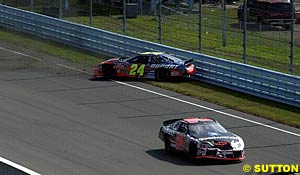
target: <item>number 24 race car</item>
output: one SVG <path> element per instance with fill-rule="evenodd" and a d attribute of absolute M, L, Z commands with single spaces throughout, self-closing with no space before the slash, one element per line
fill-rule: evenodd
<path fill-rule="evenodd" d="M 217 122 L 217 121 L 210 118 L 187 118 L 183 119 L 176 119 L 164 121 L 163 125 L 160 129 L 159 133 L 159 137 L 164 143 L 166 152 L 172 150 L 185 152 L 191 160 L 199 159 L 214 159 L 223 160 L 240 161 L 245 158 L 244 153 L 244 143 L 242 138 L 228 131 Z"/>
<path fill-rule="evenodd" d="M 173 77 L 184 77 L 189 76 L 196 73 L 196 69 L 193 63 L 192 59 L 185 61 L 165 53 L 159 52 L 144 52 L 136 56 L 128 58 L 113 58 L 103 62 L 99 63 L 94 69 L 94 77 L 99 77 L 110 78 L 121 77 L 140 78 L 155 79 L 159 81 L 166 81 Z"/>

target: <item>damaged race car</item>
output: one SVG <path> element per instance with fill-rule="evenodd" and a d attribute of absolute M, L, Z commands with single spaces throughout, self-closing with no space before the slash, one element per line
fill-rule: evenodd
<path fill-rule="evenodd" d="M 245 158 L 244 146 L 244 142 L 242 138 L 233 133 L 228 131 L 215 120 L 210 118 L 185 118 L 183 119 L 176 119 L 164 121 L 163 125 L 160 129 L 159 134 L 159 138 L 164 142 L 165 150 L 168 152 L 172 150 L 185 152 L 191 160 L 200 159 L 214 159 L 223 160 L 240 161 Z"/>
<path fill-rule="evenodd" d="M 196 73 L 196 69 L 193 63 L 192 59 L 185 61 L 171 55 L 160 52 L 144 52 L 136 56 L 128 58 L 120 57 L 122 58 L 113 58 L 103 62 L 99 63 L 94 69 L 94 78 L 101 77 L 108 78 L 108 79 L 112 78 L 121 77 L 140 78 L 155 79 L 159 81 L 168 81 L 172 77 L 187 77 L 191 75 Z"/>

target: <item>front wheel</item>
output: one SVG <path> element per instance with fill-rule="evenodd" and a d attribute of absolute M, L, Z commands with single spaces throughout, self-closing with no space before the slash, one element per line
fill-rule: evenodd
<path fill-rule="evenodd" d="M 165 150 L 166 152 L 170 152 L 171 150 L 170 141 L 168 137 L 166 135 L 164 139 L 164 144 Z"/>
<path fill-rule="evenodd" d="M 156 72 L 155 77 L 157 81 L 166 81 L 170 80 L 170 72 L 167 70 L 162 69 L 158 69 Z"/>
<path fill-rule="evenodd" d="M 189 160 L 194 161 L 196 159 L 197 153 L 197 145 L 195 143 L 191 143 L 189 146 L 189 150 L 188 155 Z"/>

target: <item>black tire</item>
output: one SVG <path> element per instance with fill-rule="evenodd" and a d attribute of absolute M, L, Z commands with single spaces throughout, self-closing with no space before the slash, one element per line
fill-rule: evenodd
<path fill-rule="evenodd" d="M 190 143 L 189 148 L 188 156 L 189 160 L 194 161 L 195 161 L 197 154 L 197 144 L 195 143 Z"/>
<path fill-rule="evenodd" d="M 171 76 L 170 75 L 170 71 L 163 69 L 158 69 L 157 71 L 156 69 L 155 78 L 157 81 L 169 81 Z"/>
<path fill-rule="evenodd" d="M 169 137 L 165 135 L 164 138 L 164 143 L 165 151 L 167 152 L 171 152 L 171 147 Z"/>
<path fill-rule="evenodd" d="M 106 66 L 104 66 L 103 69 L 103 77 L 106 79 L 112 79 L 116 77 L 116 72 L 115 68 L 114 70 L 112 66 L 108 65 Z"/>

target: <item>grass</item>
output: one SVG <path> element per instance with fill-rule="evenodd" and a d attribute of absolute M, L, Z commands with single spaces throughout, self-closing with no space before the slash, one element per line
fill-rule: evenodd
<path fill-rule="evenodd" d="M 211 85 L 204 83 L 191 81 L 183 82 L 184 81 L 176 82 L 165 82 L 145 81 L 147 83 L 166 89 L 190 96 L 227 107 L 265 118 L 295 127 L 300 128 L 300 108 L 298 108 L 259 98 L 216 86 Z M 77 62 L 85 66 L 92 67 L 102 59 L 88 52 L 51 41 L 45 40 L 25 34 L 8 30 L 0 27 L 0 40 L 14 44 L 14 45 L 24 47 L 32 50 L 50 55 Z M 103 60 L 106 57 L 102 57 Z"/>
<path fill-rule="evenodd" d="M 28 49 L 32 49 L 36 51 L 57 57 L 73 61 L 74 62 L 80 63 L 85 66 L 93 66 L 100 61 L 101 61 L 101 58 L 95 54 L 76 48 L 72 47 L 49 40 L 43 39 L 30 35 L 23 33 L 12 31 L 8 29 L 2 28 L 0 26 L 0 40 L 18 45 Z M 102 60 L 106 59 L 106 57 L 102 57 Z"/>

